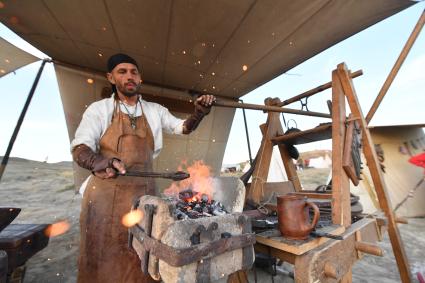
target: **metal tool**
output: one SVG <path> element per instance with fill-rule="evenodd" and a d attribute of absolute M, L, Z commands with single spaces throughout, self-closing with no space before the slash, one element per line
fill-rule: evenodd
<path fill-rule="evenodd" d="M 339 235 L 335 235 L 328 233 L 316 231 L 312 231 L 310 234 L 311 236 L 316 237 L 324 237 L 333 239 L 338 240 L 343 240 L 343 237 Z"/>
<path fill-rule="evenodd" d="M 123 174 L 118 172 L 117 175 L 122 176 L 146 177 L 155 178 L 160 178 L 171 179 L 175 181 L 180 181 L 186 179 L 190 177 L 190 174 L 187 173 L 182 171 L 172 172 L 163 173 L 153 172 L 133 171 L 127 171 L 127 172 Z"/>

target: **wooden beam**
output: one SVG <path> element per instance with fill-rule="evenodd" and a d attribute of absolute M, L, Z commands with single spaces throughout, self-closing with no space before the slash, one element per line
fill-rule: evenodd
<path fill-rule="evenodd" d="M 269 137 L 272 132 L 271 126 L 274 122 L 273 123 L 274 118 L 272 118 L 273 113 L 269 113 L 267 121 L 265 125 L 261 127 L 263 134 L 263 136 L 260 147 L 258 151 L 254 171 L 252 175 L 252 180 L 248 194 L 247 199 L 257 204 L 261 202 L 264 193 L 263 191 L 263 187 L 267 180 L 273 148 L 273 144 Z"/>
<path fill-rule="evenodd" d="M 355 117 L 359 117 L 359 123 L 362 130 L 363 140 L 363 148 L 365 157 L 368 165 L 378 198 L 381 207 L 386 215 L 388 222 L 388 231 L 394 254 L 396 259 L 402 282 L 411 282 L 411 274 L 407 258 L 399 232 L 395 221 L 395 217 L 392 210 L 390 199 L 387 192 L 387 188 L 383 177 L 370 133 L 367 127 L 367 123 L 364 117 L 353 85 L 349 73 L 345 64 L 341 62 L 338 66 L 337 70 L 344 92 L 347 97 L 350 108 Z"/>
<path fill-rule="evenodd" d="M 375 113 L 380 104 L 392 83 L 403 63 L 409 52 L 411 48 L 418 36 L 425 22 L 425 9 L 421 15 L 417 23 L 408 39 L 399 56 L 388 76 L 381 89 L 371 108 L 366 116 L 366 120 L 367 124 L 369 124 Z"/>
<path fill-rule="evenodd" d="M 278 145 L 278 146 L 280 153 L 285 169 L 288 180 L 291 181 L 294 187 L 295 191 L 300 192 L 302 189 L 301 183 L 298 176 L 296 168 L 288 152 L 286 145 L 282 144 Z"/>
<path fill-rule="evenodd" d="M 286 108 L 283 108 L 279 106 L 275 106 L 261 105 L 245 103 L 234 102 L 220 99 L 218 99 L 214 102 L 213 106 L 232 108 L 239 108 L 255 110 L 261 110 L 267 112 L 274 112 L 285 113 L 296 114 L 300 115 L 318 117 L 327 118 L 331 118 L 331 115 L 324 113 L 310 111 L 306 111 Z"/>
<path fill-rule="evenodd" d="M 380 208 L 380 206 L 377 197 L 376 192 L 372 186 L 371 187 L 371 182 L 369 178 L 366 174 L 362 173 L 361 174 L 361 179 L 362 177 L 364 187 L 369 195 L 370 198 L 375 208 L 379 210 Z"/>
<path fill-rule="evenodd" d="M 332 87 L 332 82 L 328 82 L 317 87 L 302 93 L 298 95 L 288 99 L 279 104 L 279 106 L 284 106 L 300 100 L 304 98 L 309 97 L 315 94 L 323 91 Z M 355 72 L 350 74 L 352 78 L 355 78 L 364 74 L 362 70 L 359 70 Z"/>
<path fill-rule="evenodd" d="M 378 246 L 374 244 L 369 243 L 360 241 L 356 241 L 355 243 L 355 247 L 358 251 L 369 254 L 382 257 L 383 255 L 383 250 Z"/>
<path fill-rule="evenodd" d="M 336 70 L 332 71 L 332 197 L 332 219 L 333 223 L 347 227 L 351 225 L 351 209 L 349 185 L 349 180 L 343 168 L 343 146 L 345 138 L 345 122 L 346 118 L 345 103 L 345 98 L 341 83 Z"/>
<path fill-rule="evenodd" d="M 283 261 L 293 264 L 295 263 L 295 255 L 291 253 L 262 244 L 258 243 L 257 242 L 254 246 L 255 252 L 258 252 L 271 255 L 272 256 L 278 258 Z"/>

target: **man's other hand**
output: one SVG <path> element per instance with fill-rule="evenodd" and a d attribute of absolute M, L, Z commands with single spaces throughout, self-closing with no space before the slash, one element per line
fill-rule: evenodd
<path fill-rule="evenodd" d="M 213 95 L 202 95 L 196 99 L 195 104 L 198 104 L 202 106 L 210 108 L 215 101 L 216 101 L 216 97 Z"/>

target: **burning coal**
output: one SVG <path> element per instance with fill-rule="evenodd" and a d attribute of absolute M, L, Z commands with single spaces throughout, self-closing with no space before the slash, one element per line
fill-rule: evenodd
<path fill-rule="evenodd" d="M 204 217 L 216 216 L 223 215 L 228 213 L 223 205 L 219 202 L 211 199 L 206 194 L 198 195 L 200 194 L 189 189 L 179 193 L 179 197 L 175 204 L 175 209 L 174 213 L 177 219 L 182 220 L 190 218 L 190 219 L 194 219 Z"/>
<path fill-rule="evenodd" d="M 202 160 L 198 161 L 194 161 L 193 165 L 188 166 L 185 161 L 179 166 L 178 171 L 185 171 L 189 173 L 190 177 L 184 180 L 177 182 L 173 182 L 169 188 L 164 191 L 164 194 L 169 197 L 178 198 L 180 192 L 184 191 L 190 188 L 194 192 L 200 197 L 204 194 L 211 198 L 213 189 L 213 186 L 210 167 L 204 164 Z"/>
<path fill-rule="evenodd" d="M 177 182 L 173 182 L 169 188 L 164 191 L 164 194 L 175 201 L 175 217 L 178 219 L 189 219 L 222 215 L 228 213 L 221 203 L 212 199 L 213 191 L 213 179 L 210 172 L 211 172 L 210 167 L 204 164 L 203 161 L 195 161 L 193 165 L 188 166 L 185 164 L 179 166 L 178 170 L 182 171 L 186 171 L 190 174 L 190 178 Z"/>

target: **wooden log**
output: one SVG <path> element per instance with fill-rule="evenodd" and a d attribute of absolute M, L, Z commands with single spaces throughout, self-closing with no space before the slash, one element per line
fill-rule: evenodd
<path fill-rule="evenodd" d="M 343 146 L 345 138 L 345 122 L 346 118 L 345 103 L 345 98 L 341 83 L 336 70 L 332 71 L 332 197 L 333 195 L 332 204 L 332 220 L 334 224 L 338 224 L 347 227 L 351 225 L 351 209 L 349 185 L 349 180 L 343 168 Z"/>
<path fill-rule="evenodd" d="M 361 252 L 377 256 L 383 256 L 383 251 L 379 246 L 372 244 L 360 241 L 356 241 L 358 242 L 355 242 L 355 249 Z"/>
<path fill-rule="evenodd" d="M 404 248 L 395 220 L 395 218 L 389 196 L 387 192 L 387 187 L 381 171 L 380 165 L 374 148 L 374 144 L 369 131 L 367 127 L 367 123 L 363 115 L 357 96 L 347 69 L 346 65 L 343 63 L 338 65 L 337 71 L 340 79 L 351 110 L 354 116 L 359 117 L 359 123 L 362 131 L 363 141 L 363 150 L 375 188 L 381 208 L 385 213 L 388 220 L 388 231 L 394 254 L 396 259 L 402 282 L 411 282 L 411 274 L 406 254 Z"/>
<path fill-rule="evenodd" d="M 389 74 L 371 108 L 366 116 L 366 120 L 367 124 L 369 124 L 375 113 L 380 104 L 392 83 L 415 41 L 417 38 L 425 22 L 425 9 L 421 15 L 414 29 L 409 37 L 398 58 L 392 69 Z"/>
<path fill-rule="evenodd" d="M 284 106 L 300 100 L 304 98 L 309 97 L 332 87 L 332 82 L 328 82 L 317 87 L 302 93 L 298 95 L 283 101 L 283 102 L 278 105 L 279 106 Z M 355 78 L 364 74 L 362 70 L 359 70 L 355 72 L 350 74 L 351 78 Z"/>

